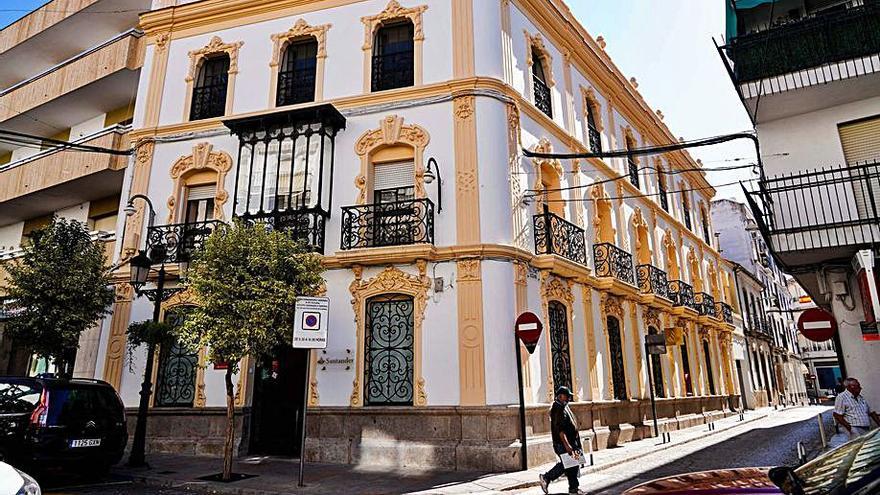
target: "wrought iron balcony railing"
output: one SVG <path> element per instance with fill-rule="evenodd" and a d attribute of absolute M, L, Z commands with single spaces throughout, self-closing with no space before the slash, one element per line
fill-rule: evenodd
<path fill-rule="evenodd" d="M 732 308 L 729 304 L 722 302 L 716 302 L 716 316 L 721 320 L 729 324 L 733 324 L 733 312 Z"/>
<path fill-rule="evenodd" d="M 151 258 L 157 261 L 163 261 L 167 263 L 177 263 L 190 261 L 194 253 L 201 248 L 206 240 L 222 222 L 214 220 L 209 221 L 155 226 L 149 228 L 147 234 L 147 250 Z"/>
<path fill-rule="evenodd" d="M 276 102 L 276 106 L 283 106 L 314 101 L 315 97 L 315 91 L 316 75 L 314 69 L 310 70 L 305 70 L 283 71 L 278 73 L 278 82 Z"/>
<path fill-rule="evenodd" d="M 596 153 L 602 152 L 601 135 L 597 128 L 591 125 L 588 129 L 589 144 L 591 152 Z"/>
<path fill-rule="evenodd" d="M 610 243 L 594 244 L 594 260 L 595 272 L 598 277 L 612 277 L 631 285 L 635 285 L 633 258 L 631 254 Z"/>
<path fill-rule="evenodd" d="M 716 312 L 715 301 L 712 295 L 702 292 L 696 292 L 694 298 L 696 308 L 701 316 L 710 316 L 715 317 L 717 313 Z"/>
<path fill-rule="evenodd" d="M 223 81 L 213 84 L 194 88 L 193 90 L 190 114 L 190 120 L 193 121 L 223 116 L 226 110 L 227 94 L 227 82 L 224 76 Z"/>
<path fill-rule="evenodd" d="M 429 198 L 405 201 L 346 207 L 342 208 L 342 230 L 341 249 L 346 250 L 361 248 L 407 245 L 425 243 L 434 244 L 434 204 Z"/>
<path fill-rule="evenodd" d="M 374 55 L 372 59 L 372 91 L 380 91 L 412 86 L 414 85 L 414 51 L 410 50 L 405 50 L 391 53 Z"/>
<path fill-rule="evenodd" d="M 867 3 L 863 6 L 823 13 L 799 20 L 773 26 L 765 31 L 741 35 L 733 38 L 726 47 L 728 56 L 734 63 L 733 74 L 737 84 L 790 73 L 801 70 L 880 53 L 880 3 Z"/>
<path fill-rule="evenodd" d="M 553 117 L 552 102 L 551 89 L 537 76 L 533 76 L 534 96 L 534 102 L 536 107 L 542 112 L 551 118 Z"/>
<path fill-rule="evenodd" d="M 666 272 L 650 264 L 637 265 L 637 279 L 640 290 L 643 294 L 653 294 L 669 299 L 669 284 Z"/>
<path fill-rule="evenodd" d="M 586 247 L 584 230 L 577 226 L 550 212 L 545 206 L 544 214 L 534 215 L 533 219 L 536 254 L 554 254 L 586 266 Z"/>
<path fill-rule="evenodd" d="M 303 243 L 311 251 L 323 254 L 325 245 L 325 236 L 326 222 L 329 215 L 321 209 L 311 208 L 307 209 L 299 209 L 283 210 L 259 214 L 244 214 L 239 217 L 248 222 L 269 224 L 275 230 L 281 230 L 289 233 L 292 238 Z"/>
<path fill-rule="evenodd" d="M 696 309 L 694 297 L 694 290 L 692 286 L 680 280 L 673 280 L 668 283 L 669 299 L 672 301 L 674 306 L 690 307 L 691 308 Z"/>

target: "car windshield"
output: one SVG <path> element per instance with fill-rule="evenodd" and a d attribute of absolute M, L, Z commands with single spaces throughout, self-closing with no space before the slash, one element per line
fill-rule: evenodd
<path fill-rule="evenodd" d="M 42 393 L 42 388 L 39 384 L 31 383 L 0 382 L 0 414 L 22 414 L 31 413 L 39 401 Z"/>
<path fill-rule="evenodd" d="M 93 418 L 94 412 L 105 411 L 114 411 L 121 408 L 112 393 L 108 390 L 92 386 L 60 388 L 53 388 L 50 394 L 49 420 L 50 424 L 65 424 Z"/>
<path fill-rule="evenodd" d="M 805 494 L 812 495 L 838 494 L 843 495 L 865 495 L 877 493 L 880 488 L 880 429 L 841 446 L 795 470 L 798 477 L 803 481 Z"/>

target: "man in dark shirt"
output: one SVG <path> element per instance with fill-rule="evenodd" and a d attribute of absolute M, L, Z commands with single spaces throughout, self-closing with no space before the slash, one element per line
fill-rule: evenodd
<path fill-rule="evenodd" d="M 576 419 L 568 404 L 573 394 L 568 387 L 562 386 L 557 389 L 556 398 L 550 410 L 551 430 L 554 450 L 557 455 L 570 455 L 579 459 L 583 454 Z M 569 483 L 569 494 L 580 495 L 586 493 L 578 489 L 579 466 L 574 466 L 566 470 L 560 457 L 560 461 L 548 472 L 539 476 L 541 487 L 545 494 L 548 493 L 548 487 L 550 483 L 565 474 Z"/>

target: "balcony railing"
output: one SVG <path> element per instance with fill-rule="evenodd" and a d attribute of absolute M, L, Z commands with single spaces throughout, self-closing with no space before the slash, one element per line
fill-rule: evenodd
<path fill-rule="evenodd" d="M 424 243 L 434 244 L 434 203 L 428 199 L 415 200 L 346 207 L 342 208 L 342 230 L 341 249 L 346 250 L 361 248 L 407 245 Z"/>
<path fill-rule="evenodd" d="M 147 249 L 151 257 L 157 260 L 161 260 L 167 263 L 175 263 L 191 261 L 193 254 L 202 248 L 206 239 L 223 223 L 215 220 L 210 221 L 154 226 L 149 228 L 147 234 Z"/>
<path fill-rule="evenodd" d="M 637 265 L 637 279 L 640 290 L 643 294 L 653 294 L 669 299 L 669 284 L 666 272 L 650 264 Z"/>
<path fill-rule="evenodd" d="M 714 297 L 712 295 L 702 292 L 697 292 L 694 297 L 695 306 L 701 316 L 710 316 L 714 317 L 717 315 Z"/>
<path fill-rule="evenodd" d="M 729 304 L 722 302 L 716 302 L 716 316 L 721 320 L 729 324 L 733 324 L 733 312 L 732 308 Z"/>
<path fill-rule="evenodd" d="M 694 298 L 694 290 L 692 286 L 680 280 L 673 280 L 668 283 L 669 300 L 670 299 L 675 307 L 688 307 L 694 309 L 696 309 Z"/>
<path fill-rule="evenodd" d="M 374 55 L 372 59 L 372 91 L 379 91 L 412 86 L 414 85 L 414 51 L 407 50 L 391 53 Z"/>
<path fill-rule="evenodd" d="M 594 245 L 594 260 L 595 272 L 598 277 L 612 277 L 623 282 L 631 285 L 635 285 L 633 258 L 631 254 L 610 243 L 602 243 Z"/>
<path fill-rule="evenodd" d="M 601 153 L 602 151 L 601 135 L 597 128 L 591 125 L 590 125 L 588 129 L 588 135 L 589 139 L 590 151 L 594 153 Z"/>
<path fill-rule="evenodd" d="M 536 254 L 554 254 L 586 266 L 586 247 L 584 230 L 575 225 L 552 213 L 545 207 L 545 212 L 533 217 Z"/>
<path fill-rule="evenodd" d="M 757 191 L 749 195 L 748 199 L 759 228 L 777 256 L 787 267 L 815 265 L 832 260 L 849 260 L 858 250 L 880 243 L 880 161 L 861 164 L 818 169 L 772 177 L 762 180 Z"/>
<path fill-rule="evenodd" d="M 296 70 L 279 72 L 276 102 L 277 107 L 314 101 L 315 95 L 316 74 L 314 69 L 310 70 Z"/>
<path fill-rule="evenodd" d="M 301 242 L 311 251 L 323 254 L 325 245 L 325 233 L 327 213 L 317 208 L 284 210 L 260 214 L 244 214 L 240 216 L 244 221 L 269 224 L 274 230 L 281 230 L 290 234 L 293 239 Z"/>
<path fill-rule="evenodd" d="M 533 76 L 534 94 L 534 104 L 539 110 L 551 118 L 553 117 L 552 102 L 551 89 L 537 76 Z"/>
<path fill-rule="evenodd" d="M 880 4 L 875 3 L 838 11 L 820 14 L 804 19 L 774 26 L 765 31 L 737 36 L 726 47 L 728 55 L 734 64 L 733 73 L 737 84 L 771 77 L 842 61 L 880 53 Z"/>

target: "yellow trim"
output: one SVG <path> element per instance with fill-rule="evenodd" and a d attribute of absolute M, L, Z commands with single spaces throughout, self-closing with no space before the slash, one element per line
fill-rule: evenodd
<path fill-rule="evenodd" d="M 115 301 L 110 325 L 107 349 L 103 373 L 103 379 L 114 387 L 117 391 L 121 390 L 121 381 L 124 364 L 125 349 L 127 340 L 127 329 L 130 321 L 131 309 L 134 293 L 132 286 L 128 283 L 116 284 Z"/>
<path fill-rule="evenodd" d="M 372 190 L 373 172 L 372 167 L 374 154 L 389 146 L 405 145 L 413 148 L 413 158 L 415 169 L 415 193 L 417 198 L 423 198 L 427 197 L 424 180 L 425 167 L 424 162 L 424 151 L 430 141 L 430 135 L 425 129 L 417 125 L 406 125 L 403 118 L 396 115 L 387 115 L 380 123 L 380 128 L 367 131 L 358 138 L 355 145 L 355 152 L 360 157 L 361 165 L 360 173 L 355 180 L 355 185 L 359 190 L 357 204 L 362 205 L 369 201 Z"/>
<path fill-rule="evenodd" d="M 481 261 L 477 259 L 465 259 L 457 262 L 457 290 L 459 371 L 460 387 L 460 405 L 465 406 L 481 406 L 486 404 L 485 362 L 483 308 L 483 289 Z"/>
<path fill-rule="evenodd" d="M 514 262 L 514 281 L 516 308 L 517 316 L 528 310 L 528 284 L 527 280 L 528 274 L 528 265 L 521 262 Z M 522 360 L 520 364 L 522 368 L 523 378 L 524 395 L 528 403 L 532 402 L 532 394 L 530 364 L 530 354 L 522 343 L 520 342 Z"/>
<path fill-rule="evenodd" d="M 213 152 L 213 145 L 207 142 L 203 142 L 193 146 L 192 154 L 179 158 L 171 168 L 169 173 L 174 185 L 171 196 L 167 199 L 168 213 L 168 223 L 173 224 L 177 221 L 182 221 L 182 216 L 185 212 L 179 210 L 178 203 L 183 204 L 185 200 L 184 196 L 186 180 L 194 173 L 202 173 L 208 171 L 216 174 L 213 181 L 216 185 L 213 218 L 221 221 L 225 219 L 224 206 L 228 200 L 229 195 L 225 188 L 226 176 L 232 168 L 233 162 L 232 157 L 224 152 Z"/>
<path fill-rule="evenodd" d="M 585 341 L 588 371 L 590 380 L 590 393 L 589 400 L 596 401 L 601 399 L 599 386 L 597 365 L 598 363 L 598 356 L 595 339 L 595 329 L 593 308 L 592 301 L 592 287 L 585 285 L 581 285 L 582 297 L 582 302 L 584 310 L 586 336 Z"/>
<path fill-rule="evenodd" d="M 474 28 L 473 0 L 452 0 L 452 16 L 453 60 L 453 78 L 472 77 L 475 73 Z"/>

